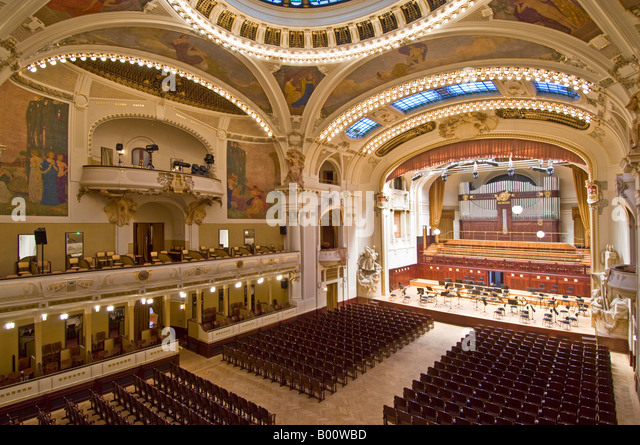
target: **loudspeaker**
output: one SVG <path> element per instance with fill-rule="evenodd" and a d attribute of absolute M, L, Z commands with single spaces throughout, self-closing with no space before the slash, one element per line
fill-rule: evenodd
<path fill-rule="evenodd" d="M 45 228 L 39 228 L 34 231 L 34 233 L 36 245 L 46 245 L 47 243 L 46 230 Z"/>
<path fill-rule="evenodd" d="M 280 226 L 280 234 L 282 235 L 286 235 L 287 233 L 287 227 L 285 226 Z"/>
<path fill-rule="evenodd" d="M 288 279 L 283 279 L 281 282 L 281 288 L 283 289 L 287 289 L 288 287 Z"/>

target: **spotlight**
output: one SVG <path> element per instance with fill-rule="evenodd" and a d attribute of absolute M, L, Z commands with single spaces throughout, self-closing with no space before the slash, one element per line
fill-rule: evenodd
<path fill-rule="evenodd" d="M 176 161 L 173 161 L 172 170 L 176 171 L 175 170 L 177 169 L 180 172 L 182 172 L 182 169 L 191 167 L 191 164 L 187 163 L 178 160 L 174 160 Z"/>
<path fill-rule="evenodd" d="M 508 174 L 511 178 L 512 177 L 515 175 L 515 170 L 513 168 L 509 168 L 511 169 L 508 169 Z"/>
<path fill-rule="evenodd" d="M 154 169 L 154 167 L 152 161 L 152 155 L 153 153 L 158 151 L 159 149 L 158 145 L 154 144 L 152 144 L 146 146 L 145 151 L 149 154 L 149 158 L 148 163 L 146 168 L 150 169 Z"/>
<path fill-rule="evenodd" d="M 476 171 L 474 171 L 473 174 L 474 179 L 478 179 L 479 175 L 480 174 Z"/>
<path fill-rule="evenodd" d="M 423 174 L 421 173 L 417 174 L 412 178 L 412 181 L 415 181 L 423 177 Z"/>
<path fill-rule="evenodd" d="M 119 167 L 123 167 L 122 154 L 123 156 L 124 151 L 124 147 L 122 143 L 117 143 L 116 146 L 116 150 L 118 154 L 119 158 L 118 161 L 118 165 Z"/>
<path fill-rule="evenodd" d="M 550 176 L 552 176 L 553 175 L 555 171 L 553 166 L 549 166 L 546 170 L 547 174 Z"/>
<path fill-rule="evenodd" d="M 448 177 L 446 173 L 443 173 L 441 177 L 442 181 L 445 182 L 446 182 Z"/>

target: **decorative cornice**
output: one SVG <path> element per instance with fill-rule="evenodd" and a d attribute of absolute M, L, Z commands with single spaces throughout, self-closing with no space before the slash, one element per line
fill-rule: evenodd
<path fill-rule="evenodd" d="M 12 80 L 21 85 L 36 91 L 43 93 L 45 95 L 61 99 L 62 100 L 70 102 L 73 102 L 74 98 L 74 95 L 70 93 L 46 86 L 27 78 L 19 73 L 14 73 L 11 77 Z"/>

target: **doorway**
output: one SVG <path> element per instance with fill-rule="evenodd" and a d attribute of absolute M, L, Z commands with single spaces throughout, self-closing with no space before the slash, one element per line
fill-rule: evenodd
<path fill-rule="evenodd" d="M 326 284 L 327 292 L 326 296 L 327 300 L 327 310 L 330 311 L 338 308 L 338 284 L 336 283 Z"/>
<path fill-rule="evenodd" d="M 139 256 L 146 263 L 151 261 L 151 252 L 159 252 L 164 250 L 164 223 L 134 223 L 134 255 Z"/>
<path fill-rule="evenodd" d="M 114 338 L 122 336 L 125 334 L 125 306 L 121 306 L 115 308 L 109 312 L 109 337 Z"/>
<path fill-rule="evenodd" d="M 69 348 L 83 344 L 83 315 L 79 313 L 79 315 L 71 317 L 71 316 L 65 320 L 65 348 Z"/>

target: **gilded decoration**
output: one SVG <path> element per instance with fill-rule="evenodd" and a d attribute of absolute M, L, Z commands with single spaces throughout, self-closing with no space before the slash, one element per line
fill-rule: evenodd
<path fill-rule="evenodd" d="M 439 126 L 440 136 L 447 139 L 455 138 L 456 139 L 469 139 L 485 133 L 491 132 L 497 128 L 498 120 L 495 116 L 480 112 L 473 112 L 447 118 Z"/>
<path fill-rule="evenodd" d="M 553 112 L 536 110 L 501 109 L 498 110 L 496 110 L 496 115 L 503 119 L 526 119 L 537 120 L 556 123 L 580 130 L 587 130 L 591 124 L 577 118 Z"/>
<path fill-rule="evenodd" d="M 175 82 L 175 91 L 166 91 L 162 84 L 168 75 L 157 69 L 128 63 L 118 63 L 95 61 L 82 61 L 78 60 L 73 64 L 85 70 L 121 85 L 159 97 L 176 102 L 208 110 L 237 115 L 242 115 L 246 114 L 234 104 L 208 89 L 207 87 L 176 77 Z"/>
<path fill-rule="evenodd" d="M 436 122 L 431 121 L 409 130 L 395 137 L 380 147 L 376 152 L 376 156 L 381 157 L 385 156 L 399 146 L 415 138 L 434 131 L 436 127 Z"/>
<path fill-rule="evenodd" d="M 159 184 L 163 185 L 163 191 L 168 193 L 183 194 L 192 194 L 194 186 L 193 178 L 179 173 L 174 173 L 160 172 L 157 179 Z"/>

